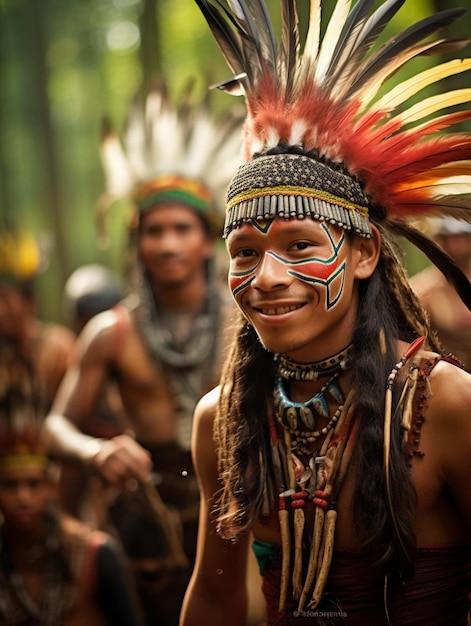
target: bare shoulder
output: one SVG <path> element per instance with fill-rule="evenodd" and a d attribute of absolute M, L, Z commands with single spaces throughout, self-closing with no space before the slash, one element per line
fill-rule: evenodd
<path fill-rule="evenodd" d="M 206 422 L 213 422 L 216 413 L 221 391 L 221 387 L 217 386 L 201 397 L 195 409 L 195 420 Z"/>
<path fill-rule="evenodd" d="M 49 349 L 54 348 L 60 351 L 70 348 L 75 343 L 75 336 L 72 330 L 65 326 L 55 323 L 48 323 L 43 325 L 42 330 L 42 334 L 43 338 L 47 344 Z"/>
<path fill-rule="evenodd" d="M 471 527 L 471 482 L 469 478 L 471 474 L 471 374 L 445 360 L 440 360 L 431 372 L 428 383 L 429 388 L 426 401 L 428 405 L 424 415 L 425 419 L 421 431 L 421 448 L 425 456 L 428 485 L 433 475 L 439 481 L 446 483 L 455 503 L 466 526 L 468 540 Z M 457 534 L 462 538 L 462 533 Z"/>
<path fill-rule="evenodd" d="M 193 440 L 192 444 L 195 455 L 200 448 L 206 448 L 208 441 L 212 441 L 214 425 L 221 388 L 218 386 L 207 393 L 200 399 L 194 411 L 193 432 Z"/>
<path fill-rule="evenodd" d="M 123 312 L 113 309 L 102 312 L 93 317 L 86 325 L 80 334 L 77 341 L 80 355 L 88 352 L 99 353 L 97 352 L 111 353 L 115 350 L 116 346 L 123 332 L 122 327 L 130 327 L 130 321 L 129 312 L 123 308 Z"/>
<path fill-rule="evenodd" d="M 55 323 L 40 324 L 40 335 L 39 349 L 40 353 L 39 357 L 42 363 L 48 363 L 52 369 L 57 369 L 57 374 L 60 378 L 72 354 L 76 339 L 74 334 L 68 327 Z"/>
<path fill-rule="evenodd" d="M 463 369 L 445 360 L 440 360 L 431 372 L 429 379 L 429 395 L 428 402 L 430 411 L 449 423 L 460 420 L 464 418 L 468 419 L 471 402 L 471 374 L 467 372 Z"/>
<path fill-rule="evenodd" d="M 212 497 L 218 488 L 218 461 L 216 445 L 214 438 L 214 423 L 216 415 L 220 392 L 220 387 L 216 387 L 201 398 L 196 407 L 194 415 L 192 442 L 192 452 L 195 469 L 199 479 L 201 488 L 203 492 L 208 498 Z"/>
<path fill-rule="evenodd" d="M 423 439 L 429 443 L 441 459 L 442 466 L 450 468 L 466 463 L 468 473 L 471 468 L 466 460 L 471 458 L 471 374 L 451 363 L 441 359 L 433 368 L 428 379 L 426 391 L 426 399 L 425 422 L 422 429 Z"/>

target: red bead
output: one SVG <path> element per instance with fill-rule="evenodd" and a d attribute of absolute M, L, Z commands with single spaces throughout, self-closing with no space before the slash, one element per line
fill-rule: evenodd
<path fill-rule="evenodd" d="M 301 491 L 291 494 L 291 499 L 293 500 L 306 499 L 308 495 L 308 492 L 306 491 Z"/>

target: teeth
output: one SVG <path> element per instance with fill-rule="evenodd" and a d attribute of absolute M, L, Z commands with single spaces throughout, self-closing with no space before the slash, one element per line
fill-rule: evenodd
<path fill-rule="evenodd" d="M 279 315 L 293 311 L 299 308 L 301 306 L 299 305 L 290 305 L 292 306 L 288 306 L 276 308 L 262 309 L 262 313 L 266 315 Z"/>

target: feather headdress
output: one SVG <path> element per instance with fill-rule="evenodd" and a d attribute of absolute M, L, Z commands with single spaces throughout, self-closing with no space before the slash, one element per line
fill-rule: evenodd
<path fill-rule="evenodd" d="M 282 0 L 281 38 L 277 36 L 264 0 L 227 0 L 227 7 L 220 1 L 196 0 L 234 75 L 233 79 L 218 86 L 227 92 L 245 94 L 247 109 L 244 138 L 244 156 L 248 161 L 239 170 L 229 188 L 225 234 L 246 219 L 278 216 L 325 219 L 366 236 L 370 235 L 369 221 L 379 222 L 394 235 L 405 236 L 421 249 L 450 279 L 471 309 L 469 283 L 460 276 L 451 260 L 428 238 L 407 223 L 407 219 L 422 216 L 450 216 L 471 222 L 471 138 L 469 134 L 440 132 L 471 117 L 471 110 L 450 110 L 471 100 L 471 88 L 464 88 L 428 97 L 412 105 L 410 100 L 425 88 L 451 76 L 471 69 L 471 59 L 455 60 L 442 63 L 379 93 L 385 82 L 414 57 L 458 50 L 468 42 L 436 35 L 464 14 L 461 9 L 443 11 L 419 21 L 380 46 L 376 45 L 379 37 L 405 0 L 386 0 L 374 11 L 372 0 L 337 0 L 323 37 L 321 33 L 321 0 L 310 0 L 310 17 L 305 39 L 301 41 L 295 0 Z M 277 182 L 267 183 L 269 171 Z M 290 152 L 308 156 L 298 157 L 280 152 Z"/>
<path fill-rule="evenodd" d="M 150 90 L 144 100 L 136 98 L 130 108 L 122 142 L 107 119 L 103 121 L 101 152 L 106 181 L 106 193 L 99 204 L 99 211 L 105 211 L 113 201 L 124 198 L 133 201 L 140 214 L 166 201 L 186 205 L 198 212 L 212 228 L 220 226 L 223 220 L 225 190 L 234 170 L 241 162 L 242 125 L 243 117 L 233 112 L 225 115 L 224 120 L 218 121 L 212 113 L 208 95 L 203 100 L 193 101 L 193 84 L 187 88 L 178 105 L 172 102 L 163 81 Z"/>
<path fill-rule="evenodd" d="M 0 371 L 0 469 L 13 469 L 21 467 L 33 467 L 46 468 L 49 463 L 47 448 L 43 435 L 42 425 L 46 412 L 43 395 L 38 381 L 29 362 L 11 354 L 8 350 L 4 350 Z"/>

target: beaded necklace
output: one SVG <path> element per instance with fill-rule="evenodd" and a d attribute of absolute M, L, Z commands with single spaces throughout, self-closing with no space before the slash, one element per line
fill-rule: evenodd
<path fill-rule="evenodd" d="M 313 443 L 320 437 L 327 434 L 335 425 L 343 408 L 344 396 L 337 383 L 338 375 L 337 373 L 330 377 L 320 391 L 307 401 L 302 403 L 289 400 L 286 394 L 281 377 L 276 381 L 274 395 L 274 413 L 277 420 L 285 430 L 289 432 L 293 440 L 293 447 L 298 449 L 307 444 Z M 334 414 L 330 416 L 329 406 L 326 398 L 326 394 L 330 395 L 339 405 Z M 324 418 L 329 420 L 326 426 L 316 431 L 316 413 Z"/>
<path fill-rule="evenodd" d="M 285 380 L 306 381 L 315 381 L 323 377 L 329 377 L 336 373 L 338 374 L 348 369 L 353 349 L 352 343 L 349 346 L 337 353 L 325 359 L 308 363 L 299 363 L 292 360 L 285 355 L 280 354 L 276 357 L 279 363 L 278 370 L 279 375 Z"/>
<path fill-rule="evenodd" d="M 284 611 L 290 581 L 301 612 L 305 606 L 315 608 L 320 601 L 325 587 L 326 575 L 331 563 L 336 517 L 336 498 L 349 462 L 354 440 L 352 392 L 345 398 L 338 384 L 339 375 L 348 369 L 352 345 L 325 360 L 306 364 L 297 363 L 279 354 L 278 375 L 275 385 L 273 400 L 273 420 L 271 424 L 272 455 L 279 492 L 278 511 L 282 543 L 282 570 L 279 611 Z M 321 378 L 328 378 L 318 393 L 305 402 L 294 402 L 288 398 L 282 380 L 313 381 Z M 304 507 L 309 499 L 314 504 L 315 512 L 313 534 L 310 539 L 305 536 L 305 524 Z M 312 446 L 321 436 L 325 437 L 318 453 L 312 453 Z M 316 430 L 316 415 L 328 420 L 326 426 Z M 303 563 L 303 551 L 306 541 L 310 547 L 308 563 Z M 336 411 L 331 415 L 327 396 L 338 404 Z M 300 457 L 308 461 L 303 463 Z"/>
<path fill-rule="evenodd" d="M 65 586 L 60 573 L 50 553 L 46 550 L 46 559 L 45 570 L 43 574 L 44 586 L 40 604 L 36 602 L 27 591 L 22 577 L 11 561 L 5 545 L 1 552 L 0 585 L 0 614 L 6 620 L 6 624 L 13 626 L 21 624 L 26 620 L 32 619 L 42 626 L 59 626 L 62 622 L 62 612 L 65 600 Z"/>
<path fill-rule="evenodd" d="M 351 457 L 355 439 L 357 424 L 354 420 L 353 401 L 354 394 L 352 390 L 337 412 L 338 418 L 326 434 L 323 444 L 317 454 L 303 448 L 287 429 L 282 428 L 280 433 L 273 415 L 270 425 L 273 464 L 279 493 L 278 508 L 282 547 L 282 566 L 279 611 L 285 610 L 289 586 L 291 582 L 294 598 L 299 601 L 298 610 L 303 611 L 306 606 L 310 609 L 316 608 L 322 598 L 333 553 L 333 541 L 337 516 L 336 500 Z M 306 536 L 304 508 L 308 501 L 313 502 L 315 509 L 314 524 L 311 537 Z M 307 468 L 298 456 L 299 452 L 310 456 Z M 304 562 L 304 547 L 306 543 L 310 546 L 308 560 Z"/>

